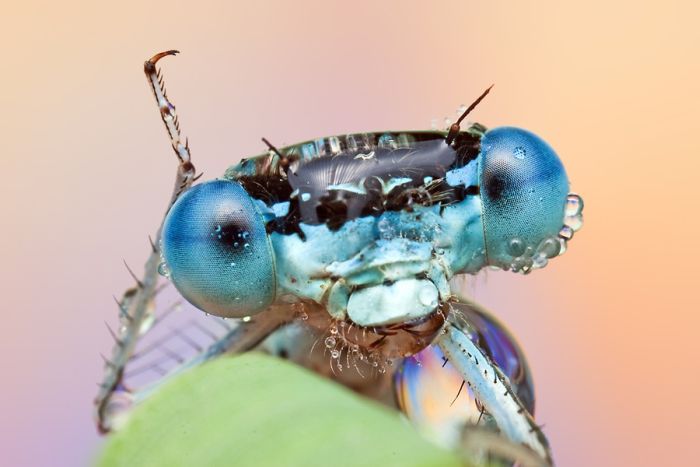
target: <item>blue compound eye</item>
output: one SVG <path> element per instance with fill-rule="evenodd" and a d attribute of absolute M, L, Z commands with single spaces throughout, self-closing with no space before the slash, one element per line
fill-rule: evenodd
<path fill-rule="evenodd" d="M 163 254 L 173 282 L 178 290 L 190 303 L 208 313 L 224 317 L 243 317 L 265 309 L 274 301 L 275 287 L 274 258 L 262 219 L 248 194 L 238 183 L 227 181 L 212 181 L 195 186 L 182 195 L 170 210 L 164 224 L 162 238 Z"/>
<path fill-rule="evenodd" d="M 563 165 L 554 151 L 546 142 L 528 131 L 511 127 L 500 127 L 487 132 L 482 139 L 480 177 L 484 229 L 487 260 L 490 265 L 521 272 L 527 272 L 534 267 L 543 266 L 548 258 L 556 256 L 560 251 L 559 232 L 563 225 L 569 184 Z"/>

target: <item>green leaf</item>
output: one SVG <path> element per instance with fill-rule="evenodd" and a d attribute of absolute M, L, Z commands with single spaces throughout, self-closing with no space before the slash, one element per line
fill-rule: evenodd
<path fill-rule="evenodd" d="M 249 353 L 241 356 L 220 358 L 187 372 L 164 385 L 158 392 L 136 409 L 123 429 L 109 438 L 99 464 L 104 467 L 131 466 L 346 466 L 462 466 L 455 454 L 441 449 L 423 439 L 398 413 L 360 397 L 343 387 L 285 361 L 260 354 Z"/>

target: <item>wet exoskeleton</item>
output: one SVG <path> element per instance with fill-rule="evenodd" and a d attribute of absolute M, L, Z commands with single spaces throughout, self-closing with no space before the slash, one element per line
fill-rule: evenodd
<path fill-rule="evenodd" d="M 245 159 L 227 170 L 222 178 L 197 184 L 188 144 L 182 141 L 174 106 L 168 100 L 156 62 L 175 50 L 156 55 L 144 65 L 179 162 L 174 189 L 163 223 L 154 240 L 144 274 L 119 302 L 121 324 L 111 358 L 106 359 L 106 374 L 96 401 L 98 425 L 104 433 L 117 427 L 124 408 L 140 401 L 153 387 L 138 389 L 128 379 L 146 370 L 171 375 L 222 354 L 260 349 L 288 359 L 331 378 L 367 396 L 397 408 L 446 444 L 457 444 L 465 427 L 481 426 L 511 442 L 503 453 L 488 435 L 481 436 L 484 450 L 527 463 L 552 463 L 547 440 L 533 418 L 534 400 L 532 381 L 522 350 L 498 320 L 475 304 L 458 296 L 452 280 L 456 275 L 475 274 L 487 267 L 528 274 L 562 253 L 582 221 L 582 199 L 571 192 L 563 165 L 551 147 L 536 135 L 516 127 L 488 129 L 477 123 L 462 131 L 461 122 L 489 91 L 485 91 L 446 131 L 371 132 L 327 137 L 279 148 L 262 139 L 269 149 L 264 154 Z M 140 349 L 141 338 L 164 319 L 154 311 L 160 276 L 167 278 L 184 300 L 218 322 L 219 332 L 196 322 L 170 328 L 168 333 Z M 426 397 L 455 409 L 436 423 L 422 406 Z M 192 353 L 188 358 L 171 348 L 172 339 L 186 345 Z M 446 380 L 454 394 L 426 388 Z M 190 334 L 193 328 L 212 341 L 204 343 Z"/>

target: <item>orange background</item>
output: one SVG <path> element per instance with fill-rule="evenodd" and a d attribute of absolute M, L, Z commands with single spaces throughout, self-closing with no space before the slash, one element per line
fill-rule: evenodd
<path fill-rule="evenodd" d="M 3 4 L 0 22 L 0 173 L 1 263 L 2 279 L 0 463 L 4 465 L 85 465 L 100 447 L 91 419 L 91 401 L 102 373 L 99 355 L 111 346 L 102 321 L 117 321 L 112 296 L 131 284 L 121 259 L 140 269 L 169 193 L 175 162 L 140 66 L 155 51 L 179 47 L 183 55 L 162 62 L 169 91 L 178 109 L 184 134 L 189 136 L 196 166 L 212 179 L 241 157 L 262 151 L 261 135 L 280 145 L 318 136 L 362 130 L 427 128 L 432 117 L 453 116 L 458 104 L 468 103 L 492 82 L 496 87 L 473 116 L 488 126 L 511 124 L 531 129 L 548 140 L 564 160 L 574 189 L 585 197 L 585 223 L 564 257 L 527 277 L 493 272 L 472 282 L 473 295 L 501 316 L 525 348 L 535 375 L 539 421 L 544 423 L 559 465 L 670 465 L 690 462 L 698 436 L 700 366 L 698 344 L 698 178 L 700 166 L 700 39 L 697 2 L 644 1 L 391 3 L 268 2 L 199 2 L 60 2 Z"/>

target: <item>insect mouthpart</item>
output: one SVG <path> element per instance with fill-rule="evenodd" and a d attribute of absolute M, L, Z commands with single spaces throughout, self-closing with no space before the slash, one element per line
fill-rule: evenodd
<path fill-rule="evenodd" d="M 382 361 L 389 359 L 414 355 L 424 349 L 434 341 L 448 317 L 450 308 L 448 303 L 444 302 L 437 306 L 432 312 L 420 317 L 390 324 L 371 326 L 361 326 L 354 322 L 350 318 L 334 319 L 319 306 L 311 303 L 305 308 L 312 313 L 306 317 L 302 318 L 307 324 L 321 332 L 327 333 L 326 338 L 322 339 L 326 348 L 332 353 L 334 351 L 341 352 L 349 350 L 356 358 L 361 356 L 371 362 L 373 360 Z"/>

